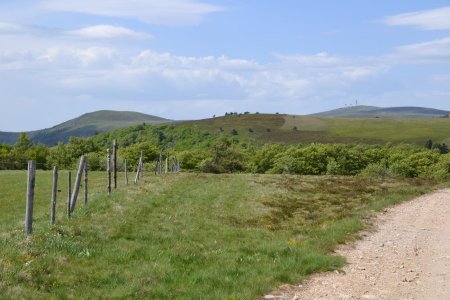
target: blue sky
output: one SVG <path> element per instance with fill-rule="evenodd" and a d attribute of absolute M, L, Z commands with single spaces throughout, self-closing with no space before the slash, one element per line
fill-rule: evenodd
<path fill-rule="evenodd" d="M 227 1 L 199 0 L 83 0 L 2 0 L 0 4 L 0 131 L 17 131 L 38 129 L 51 126 L 84 113 L 101 109 L 132 110 L 174 119 L 204 118 L 230 111 L 272 112 L 306 114 L 344 106 L 357 100 L 361 104 L 381 106 L 426 106 L 450 110 L 450 3 L 446 1 L 380 0 L 375 2 L 351 0 L 336 1 L 268 0 Z"/>

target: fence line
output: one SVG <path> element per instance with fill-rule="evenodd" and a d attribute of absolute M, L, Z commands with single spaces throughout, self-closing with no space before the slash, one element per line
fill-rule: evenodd
<path fill-rule="evenodd" d="M 80 187 L 84 176 L 84 204 L 88 204 L 88 182 L 89 167 L 87 155 L 81 156 L 77 171 L 74 185 L 72 187 L 72 173 L 69 169 L 67 173 L 68 178 L 67 201 L 67 215 L 69 219 L 74 211 L 79 193 Z M 28 235 L 32 234 L 33 226 L 33 211 L 35 187 L 36 169 L 36 161 L 30 160 L 28 163 L 27 190 L 26 199 L 25 225 L 25 233 Z M 110 148 L 107 149 L 107 164 L 108 196 L 112 191 L 112 174 L 114 182 L 114 189 L 117 189 L 118 152 L 118 145 L 116 140 L 113 140 L 112 151 L 112 158 Z M 163 151 L 160 151 L 158 158 L 155 162 L 155 166 L 154 171 L 155 175 L 161 174 L 176 173 L 180 172 L 180 164 L 176 156 L 171 157 L 167 151 L 164 160 Z M 53 226 L 56 221 L 56 211 L 58 184 L 59 170 L 58 166 L 53 166 L 53 172 L 52 191 L 50 213 L 50 222 Z M 144 160 L 144 151 L 141 151 L 136 171 L 135 183 L 137 184 L 140 179 L 143 178 L 145 169 Z M 128 161 L 126 158 L 124 161 L 125 182 L 128 186 Z M 169 166 L 171 158 L 173 163 Z M 163 162 L 165 164 L 163 171 Z"/>

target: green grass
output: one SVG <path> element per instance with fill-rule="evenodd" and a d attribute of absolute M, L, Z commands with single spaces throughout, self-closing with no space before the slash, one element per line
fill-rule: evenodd
<path fill-rule="evenodd" d="M 450 141 L 450 118 L 343 118 L 285 115 L 250 114 L 248 115 L 220 117 L 211 119 L 178 123 L 175 125 L 180 127 L 193 126 L 216 134 L 222 128 L 224 134 L 230 135 L 233 128 L 238 131 L 238 137 L 252 140 L 258 143 L 264 143 L 271 142 L 292 144 L 297 143 L 307 144 L 312 143 L 365 143 L 369 144 L 402 143 L 412 143 L 422 145 L 429 139 L 438 143 Z"/>
<path fill-rule="evenodd" d="M 71 221 L 65 218 L 62 200 L 56 227 L 49 226 L 50 172 L 38 172 L 35 227 L 34 234 L 26 239 L 22 232 L 23 206 L 25 191 L 25 172 L 0 172 L 0 237 L 0 295 L 6 299 L 28 298 L 43 299 L 75 298 L 90 299 L 115 298 L 180 299 L 253 299 L 284 283 L 298 283 L 314 272 L 337 269 L 343 265 L 344 259 L 330 254 L 338 244 L 356 238 L 356 233 L 365 227 L 364 220 L 372 209 L 378 209 L 435 189 L 439 183 L 430 181 L 398 179 L 373 179 L 354 177 L 327 177 L 235 174 L 230 175 L 182 174 L 163 176 L 146 176 L 139 185 L 121 186 L 110 198 L 104 194 L 104 173 L 91 173 L 93 198 L 86 207 L 80 202 Z"/>
<path fill-rule="evenodd" d="M 24 219 L 27 176 L 26 171 L 0 171 L 0 231 L 4 232 L 18 226 L 19 223 L 23 223 Z M 36 181 L 35 185 L 36 193 L 35 198 L 34 217 L 39 220 L 46 216 L 50 221 L 50 210 L 52 183 L 52 172 L 38 170 L 36 174 Z M 66 207 L 68 182 L 67 181 L 67 171 L 59 171 L 58 186 L 57 203 L 58 221 L 64 220 Z M 104 182 L 105 174 L 95 172 L 89 175 L 90 196 L 94 198 L 104 190 L 106 190 Z M 84 199 L 80 196 L 80 200 L 77 201 L 77 206 L 84 205 Z M 72 171 L 72 187 L 76 175 L 76 171 Z M 80 190 L 80 195 L 82 194 L 82 190 Z"/>
<path fill-rule="evenodd" d="M 29 135 L 32 140 L 54 145 L 59 141 L 67 141 L 70 136 L 92 136 L 98 133 L 105 133 L 93 137 L 96 142 L 110 139 L 147 141 L 150 136 L 155 144 L 160 143 L 159 134 L 163 134 L 168 137 L 173 137 L 169 146 L 175 145 L 182 150 L 190 149 L 194 146 L 214 143 L 221 135 L 232 136 L 232 130 L 236 130 L 238 134 L 234 136 L 244 142 L 252 142 L 256 144 L 273 143 L 298 144 L 321 143 L 364 143 L 368 144 L 403 143 L 412 143 L 422 145 L 429 139 L 437 143 L 450 142 L 450 118 L 353 118 L 342 118 L 311 116 L 271 114 L 246 114 L 191 121 L 175 122 L 170 125 L 156 125 L 143 128 L 142 126 L 128 127 L 134 124 L 158 124 L 166 121 L 155 117 L 124 112 L 112 114 L 112 112 L 105 111 L 88 114 L 76 119 L 61 124 L 53 128 L 33 132 Z M 0 142 L 4 136 L 4 141 L 12 143 L 17 140 L 18 134 L 0 133 Z M 112 119 L 123 118 L 118 121 Z"/>

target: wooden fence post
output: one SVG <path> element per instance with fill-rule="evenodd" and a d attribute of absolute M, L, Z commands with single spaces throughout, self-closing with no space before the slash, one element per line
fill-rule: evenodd
<path fill-rule="evenodd" d="M 118 148 L 116 139 L 114 139 L 113 142 L 113 175 L 114 185 L 114 189 L 117 189 L 117 152 Z"/>
<path fill-rule="evenodd" d="M 139 161 L 136 172 L 135 183 L 136 184 L 139 179 L 140 174 L 142 165 L 142 158 L 143 160 L 142 155 L 139 160 Z"/>
<path fill-rule="evenodd" d="M 111 193 L 111 161 L 110 150 L 108 147 L 107 152 L 107 170 L 108 184 L 107 188 L 108 194 L 109 196 Z"/>
<path fill-rule="evenodd" d="M 55 225 L 56 211 L 57 191 L 58 179 L 58 168 L 55 166 L 53 170 L 53 182 L 52 193 L 51 212 L 51 225 Z"/>
<path fill-rule="evenodd" d="M 126 184 L 128 187 L 128 173 L 127 164 L 127 160 L 125 159 L 124 163 L 124 167 L 125 175 Z"/>
<path fill-rule="evenodd" d="M 74 188 L 70 202 L 70 212 L 72 213 L 74 210 L 76 203 L 79 191 L 80 186 L 81 184 L 81 180 L 86 161 L 86 156 L 84 155 L 82 156 L 81 156 L 79 165 L 78 169 L 77 174 L 74 185 Z"/>
<path fill-rule="evenodd" d="M 86 160 L 84 166 L 84 200 L 85 206 L 88 202 L 88 160 L 86 155 Z"/>
<path fill-rule="evenodd" d="M 158 173 L 161 174 L 162 172 L 162 152 L 160 152 L 159 157 L 158 169 Z"/>
<path fill-rule="evenodd" d="M 144 176 L 144 170 L 143 151 L 141 151 L 140 162 L 140 178 L 143 178 Z"/>
<path fill-rule="evenodd" d="M 28 236 L 32 233 L 32 225 L 33 211 L 34 197 L 35 181 L 36 161 L 32 160 L 28 162 L 28 169 L 27 186 L 26 203 L 25 226 L 25 231 Z"/>
<path fill-rule="evenodd" d="M 67 214 L 69 218 L 71 217 L 70 204 L 71 196 L 72 192 L 71 181 L 71 171 L 68 171 L 68 191 L 67 208 Z"/>
<path fill-rule="evenodd" d="M 172 173 L 176 173 L 176 168 L 177 160 L 175 155 L 173 159 L 172 169 Z"/>
<path fill-rule="evenodd" d="M 136 174 L 134 182 L 136 184 L 139 178 L 139 166 L 140 166 L 138 162 L 138 165 L 136 169 Z"/>
<path fill-rule="evenodd" d="M 165 174 L 169 173 L 168 172 L 169 155 L 168 151 L 166 155 L 165 166 Z"/>

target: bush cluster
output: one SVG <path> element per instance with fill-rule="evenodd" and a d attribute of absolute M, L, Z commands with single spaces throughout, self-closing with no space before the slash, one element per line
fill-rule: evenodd
<path fill-rule="evenodd" d="M 441 154 L 438 149 L 427 149 L 412 145 L 382 146 L 362 145 L 324 144 L 315 144 L 303 146 L 285 146 L 277 144 L 267 144 L 259 148 L 244 148 L 228 143 L 222 143 L 215 146 L 214 150 L 197 155 L 195 150 L 184 152 L 181 160 L 184 170 L 199 171 L 217 173 L 243 172 L 281 174 L 318 175 L 345 175 L 413 177 L 443 179 L 450 177 L 450 154 Z M 196 157 L 195 162 L 190 160 L 189 157 Z M 202 155 L 206 155 L 205 159 L 201 159 Z"/>
<path fill-rule="evenodd" d="M 176 156 L 181 165 L 182 170 L 215 173 L 230 173 L 235 172 L 314 175 L 347 175 L 415 177 L 440 179 L 450 177 L 450 157 L 445 144 L 434 144 L 430 141 L 425 142 L 425 147 L 410 144 L 392 145 L 341 144 L 284 145 L 278 144 L 268 144 L 258 146 L 237 136 L 215 136 L 194 128 L 178 128 L 168 125 L 157 127 L 141 125 L 117 131 L 114 136 L 110 133 L 86 139 L 72 137 L 67 144 L 61 143 L 52 147 L 31 144 L 25 134 L 21 134 L 19 139 L 15 145 L 0 145 L 0 169 L 24 169 L 28 159 L 36 159 L 40 169 L 49 169 L 56 165 L 61 169 L 76 168 L 80 155 L 87 154 L 91 170 L 106 170 L 106 148 L 110 145 L 113 138 L 118 138 L 120 143 L 119 158 L 119 168 L 126 158 L 130 170 L 137 165 L 141 152 L 148 167 L 153 168 L 161 150 L 165 156 L 168 151 L 171 157 Z"/>

